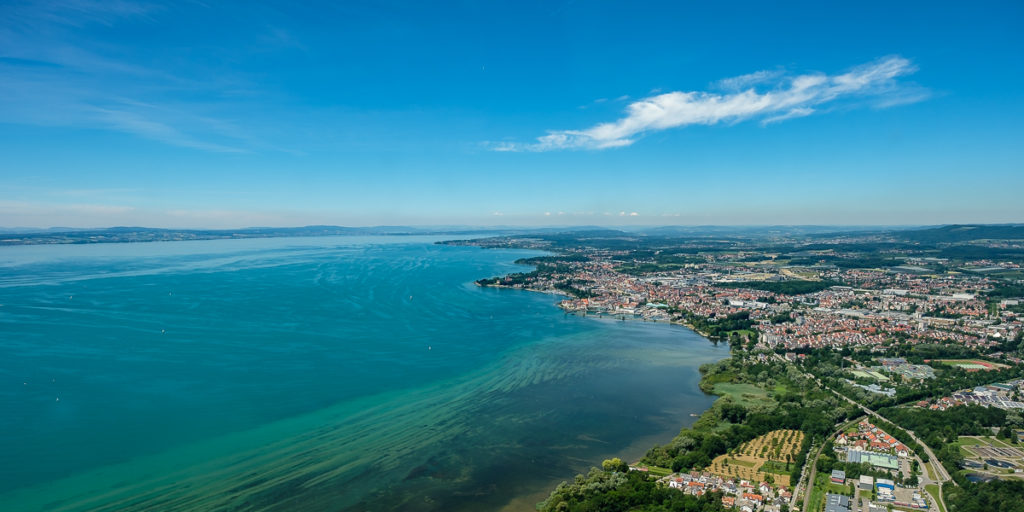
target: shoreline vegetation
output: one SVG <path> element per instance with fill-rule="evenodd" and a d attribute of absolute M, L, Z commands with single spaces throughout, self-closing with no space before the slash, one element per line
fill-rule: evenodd
<path fill-rule="evenodd" d="M 994 509 L 1024 512 L 1024 504 L 1015 498 L 1024 493 L 1024 479 L 969 481 L 956 441 L 958 435 L 982 435 L 1000 427 L 1002 438 L 1014 438 L 1007 414 L 976 407 L 942 430 L 943 412 L 912 408 L 911 393 L 901 386 L 896 400 L 863 399 L 833 373 L 823 372 L 821 360 L 839 359 L 838 364 L 870 364 L 878 356 L 907 356 L 905 347 L 779 347 L 775 331 L 790 333 L 801 313 L 818 305 L 819 295 L 872 292 L 861 288 L 863 279 L 895 268 L 908 272 L 959 275 L 954 266 L 993 264 L 965 260 L 963 241 L 936 241 L 934 246 L 911 246 L 902 241 L 840 240 L 838 245 L 809 242 L 806 261 L 779 252 L 801 253 L 774 240 L 674 240 L 628 236 L 588 236 L 577 232 L 543 237 L 516 237 L 438 242 L 443 244 L 545 250 L 550 255 L 516 260 L 534 270 L 477 280 L 476 286 L 516 289 L 569 296 L 557 305 L 568 314 L 664 322 L 686 327 L 710 341 L 729 341 L 730 353 L 724 360 L 701 366 L 700 390 L 719 397 L 694 423 L 665 444 L 655 446 L 631 465 L 615 457 L 559 485 L 535 507 L 540 511 L 725 511 L 744 505 L 756 510 L 820 512 L 826 491 L 857 497 L 854 485 L 828 485 L 828 471 L 842 466 L 848 476 L 890 476 L 873 468 L 832 459 L 833 440 L 846 427 L 870 414 L 874 424 L 908 447 L 931 472 L 931 457 L 948 472 L 926 488 L 936 508 L 969 512 Z M 990 291 L 981 286 L 952 298 L 988 297 L 987 312 L 1016 307 L 1024 288 L 1012 285 L 1013 273 L 997 278 Z M 987 353 L 984 341 L 968 347 L 936 342 L 910 348 L 915 353 L 938 347 L 939 355 L 975 358 Z M 715 297 L 711 305 L 698 302 L 695 307 L 667 291 L 680 284 Z M 950 392 L 966 385 L 987 385 L 994 379 L 960 377 L 959 373 L 941 371 Z M 989 336 L 988 351 L 1014 351 L 1024 346 L 1020 333 L 1009 341 Z M 838 305 L 845 317 L 862 318 L 869 305 L 855 301 Z M 970 257 L 1010 254 L 999 241 L 983 240 L 985 254 L 975 251 Z M 871 255 L 887 243 L 909 254 L 882 261 Z M 918 485 L 918 468 L 893 476 L 907 490 Z M 943 298 L 942 292 L 930 288 L 927 295 L 907 295 L 912 300 Z M 1001 365 L 1003 380 L 1020 376 L 1019 368 Z M 716 280 L 698 276 L 707 263 L 715 264 Z M 925 311 L 921 326 L 944 313 L 939 309 Z M 926 230 L 950 239 L 955 227 Z M 932 397 L 936 389 L 919 389 L 916 399 Z M 898 332 L 891 344 L 906 341 L 908 334 Z M 852 257 L 841 252 L 844 243 L 853 250 Z M 762 268 L 782 268 L 774 276 Z M 998 352 L 991 355 L 1021 363 Z M 929 269 L 906 266 L 911 261 Z M 897 288 L 892 295 L 908 294 Z"/>
<path fill-rule="evenodd" d="M 751 354 L 733 350 L 728 358 L 701 366 L 700 390 L 720 397 L 689 428 L 685 428 L 669 442 L 653 447 L 639 460 L 628 465 L 617 459 L 606 460 L 602 465 L 557 486 L 548 498 L 537 505 L 539 511 L 670 510 L 707 511 L 725 510 L 722 493 L 712 492 L 699 496 L 684 493 L 665 485 L 664 478 L 672 474 L 707 469 L 716 460 L 732 461 L 737 468 L 744 463 L 739 453 L 744 446 L 773 432 L 786 431 L 803 432 L 794 454 L 784 455 L 785 460 L 752 469 L 774 474 L 768 481 L 798 482 L 803 474 L 807 456 L 812 446 L 820 446 L 833 431 L 834 425 L 859 416 L 859 410 L 820 388 L 795 368 L 764 353 Z M 792 486 L 782 485 L 782 489 L 792 490 Z"/>
<path fill-rule="evenodd" d="M 591 261 L 586 255 L 570 252 L 559 252 L 543 256 L 516 259 L 515 264 L 535 266 L 532 271 L 513 273 L 504 276 L 478 279 L 474 283 L 481 287 L 516 289 L 542 293 L 561 295 L 571 299 L 590 300 L 601 295 L 580 287 L 588 283 L 564 276 L 571 275 L 572 270 L 567 264 Z M 714 319 L 666 304 L 659 304 L 658 316 L 646 316 L 633 312 L 598 311 L 593 313 L 587 309 L 574 309 L 561 302 L 558 306 L 569 314 L 595 315 L 600 318 L 638 319 L 683 326 L 711 341 L 728 341 L 732 347 L 744 344 L 752 349 L 758 340 L 753 321 L 748 312 L 741 312 Z M 748 282 L 730 283 L 724 286 L 736 288 L 745 286 L 788 295 L 798 295 L 826 289 L 839 283 L 827 280 L 822 281 L 772 282 Z M 453 245 L 472 245 L 472 241 L 451 241 L 437 243 Z M 619 267 L 617 271 L 631 275 L 632 271 Z M 789 321 L 788 317 L 774 320 Z M 486 249 L 491 246 L 480 245 Z"/>
<path fill-rule="evenodd" d="M 585 256 L 570 254 L 553 254 L 551 255 L 516 259 L 514 264 L 535 266 L 534 271 L 523 273 L 514 273 L 499 277 L 484 278 L 474 281 L 475 286 L 504 289 L 515 289 L 581 299 L 594 298 L 595 294 L 574 286 L 575 283 L 571 280 L 556 282 L 545 287 L 531 286 L 532 282 L 539 278 L 569 271 L 563 263 L 588 261 Z M 696 315 L 685 315 L 678 320 L 670 318 L 643 319 L 683 326 L 712 341 L 725 341 L 727 337 L 713 330 Z M 597 318 L 617 318 L 626 319 L 627 315 L 610 313 L 606 315 L 598 313 Z M 568 313 L 590 316 L 586 310 L 580 311 L 562 309 Z M 673 308 L 666 308 L 667 313 L 678 314 L 683 312 Z"/>
<path fill-rule="evenodd" d="M 683 320 L 679 320 L 659 318 L 642 318 L 646 322 L 665 323 L 685 327 L 712 342 L 728 340 L 726 336 L 711 334 L 697 326 L 697 322 L 693 323 Z M 575 296 L 565 291 L 530 287 L 522 287 L 497 283 L 481 283 L 482 280 L 478 280 L 473 283 L 479 287 L 502 289 L 511 289 L 567 297 Z M 588 317 L 629 320 L 637 320 L 637 316 L 611 313 L 589 313 L 585 311 L 580 311 L 564 310 L 565 313 L 579 316 Z"/>
<path fill-rule="evenodd" d="M 632 510 L 727 511 L 719 491 L 695 496 L 667 487 L 661 479 L 675 473 L 708 467 L 714 459 L 734 454 L 740 446 L 767 434 L 785 429 L 801 433 L 795 455 L 789 454 L 786 462 L 776 462 L 768 472 L 780 475 L 787 483 L 800 481 L 811 446 L 823 443 L 835 424 L 860 415 L 856 409 L 837 400 L 797 370 L 771 358 L 766 353 L 746 354 L 736 346 L 725 359 L 700 366 L 699 390 L 720 397 L 699 416 L 690 428 L 684 428 L 666 444 L 653 446 L 639 461 L 629 465 L 618 458 L 604 460 L 601 468 L 592 467 L 586 475 L 579 474 L 571 481 L 563 481 L 535 508 L 542 512 Z M 513 289 L 583 298 L 592 295 L 567 283 L 558 283 L 546 288 L 525 285 L 531 277 L 566 270 L 556 265 L 573 255 L 553 255 L 515 260 L 516 264 L 537 265 L 535 271 L 477 280 L 476 286 Z M 653 320 L 686 327 L 712 343 L 729 339 L 721 330 L 710 329 L 702 317 L 685 313 L 678 320 L 668 319 Z M 733 321 L 747 320 L 737 317 Z"/>

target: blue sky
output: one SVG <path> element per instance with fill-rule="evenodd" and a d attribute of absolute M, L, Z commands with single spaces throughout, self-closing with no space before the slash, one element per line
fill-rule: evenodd
<path fill-rule="evenodd" d="M 965 222 L 1024 222 L 1024 107 L 1020 87 L 1024 73 L 1024 3 L 930 3 L 928 8 L 861 1 L 848 8 L 793 2 L 782 7 L 761 2 L 723 4 L 559 2 L 406 2 L 173 3 L 74 0 L 66 2 L 4 2 L 0 18 L 0 226 L 106 226 L 207 227 L 411 224 L 529 225 L 798 224 L 931 224 Z"/>

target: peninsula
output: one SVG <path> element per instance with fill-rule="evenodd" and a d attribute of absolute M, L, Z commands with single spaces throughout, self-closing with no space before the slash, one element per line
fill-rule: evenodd
<path fill-rule="evenodd" d="M 722 397 L 688 429 L 632 464 L 614 458 L 554 490 L 538 510 L 720 510 L 807 511 L 915 509 L 958 510 L 1024 510 L 1016 497 L 1024 493 L 1024 450 L 1016 447 L 1024 438 L 1024 269 L 1024 226 L 963 225 L 913 230 L 778 235 L 773 233 L 661 235 L 608 231 L 520 235 L 446 242 L 450 244 L 541 249 L 553 254 L 518 261 L 534 270 L 481 279 L 476 284 L 567 294 L 558 305 L 568 313 L 681 323 L 709 338 L 730 342 L 731 358 L 702 368 L 701 389 Z"/>

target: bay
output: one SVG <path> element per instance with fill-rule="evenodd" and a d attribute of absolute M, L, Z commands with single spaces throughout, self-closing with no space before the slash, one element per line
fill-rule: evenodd
<path fill-rule="evenodd" d="M 512 261 L 538 252 L 435 245 L 430 237 L 328 237 L 316 238 L 11 247 L 0 250 L 0 501 L 6 510 L 459 510 L 528 509 L 557 483 L 611 456 L 639 457 L 652 443 L 666 441 L 714 400 L 697 390 L 698 365 L 726 357 L 728 351 L 679 326 L 588 318 L 562 314 L 553 295 L 476 287 L 472 280 L 526 269 Z"/>

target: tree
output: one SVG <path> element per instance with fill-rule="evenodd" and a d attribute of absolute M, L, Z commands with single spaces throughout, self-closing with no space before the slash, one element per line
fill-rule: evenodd
<path fill-rule="evenodd" d="M 1014 434 L 1009 427 L 1004 425 L 997 433 L 997 438 L 1005 440 L 1010 438 Z"/>
<path fill-rule="evenodd" d="M 614 472 L 627 472 L 629 468 L 628 464 L 624 463 L 621 459 L 616 457 L 617 458 L 607 459 L 602 462 L 602 466 L 605 471 Z"/>

